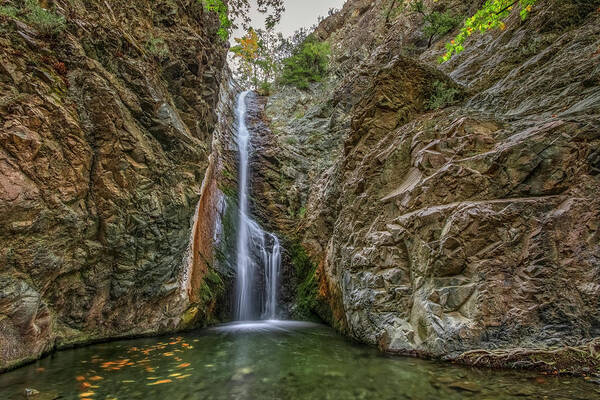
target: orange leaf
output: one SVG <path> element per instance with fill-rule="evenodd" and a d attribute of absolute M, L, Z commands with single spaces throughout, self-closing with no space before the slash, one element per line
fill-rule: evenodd
<path fill-rule="evenodd" d="M 85 381 L 86 378 L 83 376 L 77 376 L 75 379 L 80 382 L 83 381 Z"/>
<path fill-rule="evenodd" d="M 177 368 L 183 368 L 187 367 L 191 365 L 190 363 L 183 363 L 179 365 L 178 364 Z"/>
<path fill-rule="evenodd" d="M 100 376 L 92 376 L 94 377 L 90 377 L 89 380 L 92 381 L 98 381 L 104 379 Z"/>
<path fill-rule="evenodd" d="M 79 395 L 80 398 L 93 396 L 96 393 L 92 391 L 88 392 L 82 393 Z"/>
<path fill-rule="evenodd" d="M 163 379 L 165 380 L 161 380 L 154 382 L 146 384 L 148 385 L 157 385 L 166 383 L 170 383 L 173 381 L 170 379 Z"/>

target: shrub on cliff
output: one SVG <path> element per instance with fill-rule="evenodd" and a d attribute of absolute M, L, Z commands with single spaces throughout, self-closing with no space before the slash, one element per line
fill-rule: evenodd
<path fill-rule="evenodd" d="M 161 60 L 167 58 L 169 55 L 169 48 L 166 42 L 161 38 L 150 38 L 146 43 L 146 48 L 151 55 Z"/>
<path fill-rule="evenodd" d="M 446 45 L 447 53 L 439 59 L 442 62 L 448 61 L 454 54 L 458 54 L 463 51 L 465 42 L 468 37 L 477 32 L 484 33 L 490 30 L 498 28 L 502 30 L 505 29 L 505 22 L 515 6 L 520 6 L 520 15 L 523 20 L 527 18 L 533 7 L 538 0 L 486 0 L 482 7 L 471 17 L 466 20 L 458 35 L 449 43 Z"/>
<path fill-rule="evenodd" d="M 53 35 L 58 33 L 65 29 L 66 25 L 65 18 L 57 14 L 40 6 L 37 0 L 26 0 L 26 7 L 28 12 L 27 17 L 27 21 L 34 25 L 44 34 L 49 35 Z"/>
<path fill-rule="evenodd" d="M 428 49 L 433 44 L 434 39 L 443 36 L 452 30 L 460 24 L 462 20 L 461 16 L 456 16 L 446 11 L 442 12 L 434 10 L 428 9 L 422 0 L 415 0 L 410 6 L 412 11 L 421 15 L 424 21 L 423 32 L 428 38 Z"/>
<path fill-rule="evenodd" d="M 441 109 L 454 104 L 458 101 L 461 93 L 457 88 L 452 87 L 448 85 L 444 82 L 437 80 L 433 82 L 433 91 L 431 96 L 429 100 L 426 105 L 427 110 L 434 110 Z"/>
<path fill-rule="evenodd" d="M 49 36 L 57 34 L 64 30 L 66 26 L 65 18 L 55 13 L 51 10 L 41 7 L 38 0 L 27 0 L 18 7 L 11 5 L 4 5 L 0 6 L 0 14 L 12 18 L 18 19 L 23 21 L 37 29 L 42 34 Z"/>
<path fill-rule="evenodd" d="M 328 43 L 318 41 L 314 36 L 310 35 L 306 39 L 293 54 L 293 55 L 283 61 L 283 70 L 280 78 L 280 82 L 285 85 L 291 85 L 301 89 L 307 88 L 309 83 L 321 81 L 327 72 L 330 52 L 330 48 Z"/>

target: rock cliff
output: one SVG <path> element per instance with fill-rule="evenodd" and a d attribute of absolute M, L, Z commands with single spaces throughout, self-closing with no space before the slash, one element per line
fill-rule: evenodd
<path fill-rule="evenodd" d="M 526 22 L 512 14 L 505 30 L 470 37 L 464 52 L 443 66 L 436 63 L 450 34 L 436 39 L 429 48 L 420 15 L 406 11 L 393 13 L 392 1 L 350 0 L 340 12 L 320 23 L 315 35 L 331 44 L 330 78 L 303 91 L 284 87 L 268 99 L 265 109 L 269 127 L 257 167 L 256 200 L 258 213 L 269 226 L 303 246 L 316 270 L 311 307 L 334 326 L 362 342 L 379 345 L 384 351 L 447 358 L 477 364 L 547 368 L 599 366 L 593 356 L 600 333 L 600 153 L 600 14 L 597 1 L 540 1 Z M 465 15 L 474 12 L 481 2 L 426 1 L 426 5 Z M 561 353 L 565 346 L 587 346 L 588 352 Z"/>
<path fill-rule="evenodd" d="M 211 266 L 213 229 L 220 195 L 216 186 L 219 147 L 212 146 L 220 94 L 226 104 L 220 85 L 227 80 L 225 68 L 227 47 L 217 37 L 218 18 L 206 12 L 197 0 L 124 1 L 120 0 L 48 1 L 11 0 L 0 3 L 0 224 L 0 369 L 31 359 L 53 348 L 123 336 L 157 333 L 206 323 L 215 317 L 217 295 L 224 291 L 224 281 Z"/>

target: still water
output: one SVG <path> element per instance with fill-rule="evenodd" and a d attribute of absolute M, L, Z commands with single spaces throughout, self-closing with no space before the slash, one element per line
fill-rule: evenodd
<path fill-rule="evenodd" d="M 551 377 L 529 372 L 480 370 L 408 358 L 384 356 L 375 349 L 349 342 L 324 325 L 301 322 L 262 321 L 254 323 L 239 323 L 173 336 L 122 341 L 59 352 L 36 363 L 0 376 L 0 399 L 22 399 L 25 388 L 34 388 L 42 393 L 34 399 L 164 399 L 168 400 L 227 399 L 416 399 L 431 400 L 462 399 L 600 399 L 600 386 L 585 381 L 581 378 Z"/>

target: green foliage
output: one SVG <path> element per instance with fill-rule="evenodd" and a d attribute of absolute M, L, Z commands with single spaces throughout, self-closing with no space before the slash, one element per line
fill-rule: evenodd
<path fill-rule="evenodd" d="M 454 54 L 458 54 L 464 50 L 464 43 L 469 36 L 476 32 L 484 33 L 490 30 L 498 28 L 502 30 L 505 29 L 505 20 L 510 14 L 514 6 L 520 5 L 520 15 L 522 20 L 526 19 L 531 11 L 533 6 L 539 0 L 486 0 L 482 8 L 471 17 L 467 19 L 456 38 L 446 45 L 447 52 L 440 58 L 440 62 L 448 61 Z"/>
<path fill-rule="evenodd" d="M 65 29 L 66 25 L 65 18 L 41 7 L 37 0 L 26 0 L 25 5 L 27 13 L 26 16 L 26 21 L 33 25 L 42 33 L 46 35 L 54 35 L 59 33 Z"/>
<path fill-rule="evenodd" d="M 220 26 L 218 32 L 218 36 L 225 41 L 229 39 L 229 32 L 233 25 L 233 22 L 229 18 L 228 9 L 226 4 L 221 0 L 201 0 L 204 6 L 207 11 L 215 12 L 219 18 Z"/>
<path fill-rule="evenodd" d="M 310 259 L 302 246 L 295 244 L 290 248 L 291 260 L 298 282 L 296 293 L 297 312 L 299 316 L 310 316 L 317 306 L 317 302 L 318 286 L 316 276 L 316 266 Z"/>
<path fill-rule="evenodd" d="M 38 0 L 25 0 L 24 7 L 21 2 L 21 8 L 9 5 L 0 6 L 0 15 L 21 20 L 29 24 L 37 29 L 41 33 L 48 36 L 53 36 L 63 31 L 66 27 L 66 23 L 65 18 L 51 11 L 41 7 Z"/>
<path fill-rule="evenodd" d="M 266 81 L 260 84 L 258 91 L 259 95 L 264 96 L 269 96 L 271 93 L 272 88 L 272 84 L 270 82 L 266 82 Z"/>
<path fill-rule="evenodd" d="M 16 7 L 8 5 L 4 6 L 0 6 L 0 15 L 2 15 L 7 16 L 15 19 L 19 11 Z"/>
<path fill-rule="evenodd" d="M 424 34 L 428 37 L 428 47 L 430 47 L 436 37 L 441 37 L 452 30 L 459 25 L 462 20 L 461 16 L 454 16 L 448 12 L 444 12 L 434 11 L 427 9 L 422 0 L 416 0 L 411 5 L 411 10 L 420 14 L 423 16 L 424 23 L 423 30 Z"/>
<path fill-rule="evenodd" d="M 228 40 L 230 31 L 237 28 L 236 22 L 241 21 L 243 28 L 247 30 L 249 27 L 251 11 L 251 0 L 200 0 L 207 11 L 215 12 L 218 16 L 220 23 L 218 34 L 224 41 Z M 256 5 L 259 12 L 268 14 L 265 22 L 268 29 L 273 28 L 279 21 L 285 9 L 283 0 L 256 0 Z"/>
<path fill-rule="evenodd" d="M 448 106 L 454 104 L 458 101 L 460 94 L 460 90 L 449 86 L 444 82 L 436 80 L 433 84 L 433 92 L 427 104 L 427 109 L 431 110 L 435 110 L 447 107 Z"/>
<path fill-rule="evenodd" d="M 304 206 L 300 208 L 298 215 L 299 218 L 301 219 L 305 217 L 306 213 L 307 210 L 305 206 Z"/>
<path fill-rule="evenodd" d="M 168 58 L 169 54 L 169 49 L 167 43 L 161 38 L 150 38 L 146 43 L 146 48 L 150 54 L 160 59 Z"/>
<path fill-rule="evenodd" d="M 328 42 L 320 42 L 310 34 L 293 55 L 283 60 L 283 70 L 280 79 L 281 83 L 294 86 L 301 89 L 308 88 L 310 82 L 319 82 L 327 74 L 330 49 Z"/>

